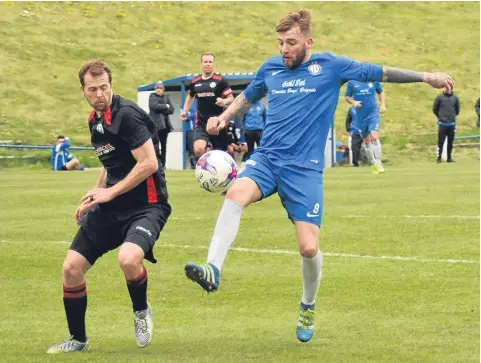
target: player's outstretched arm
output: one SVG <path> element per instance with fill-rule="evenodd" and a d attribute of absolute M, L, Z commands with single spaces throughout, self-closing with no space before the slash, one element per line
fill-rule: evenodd
<path fill-rule="evenodd" d="M 220 132 L 219 131 L 227 126 L 228 122 L 233 121 L 237 114 L 241 115 L 249 110 L 252 105 L 249 103 L 243 93 L 240 93 L 228 107 L 221 115 L 217 117 L 213 117 L 209 118 L 206 129 L 209 134 L 216 135 Z"/>
<path fill-rule="evenodd" d="M 383 82 L 400 83 L 408 83 L 423 82 L 429 84 L 435 88 L 444 88 L 448 90 L 452 90 L 454 86 L 454 80 L 448 74 L 441 72 L 436 72 L 432 73 L 426 72 L 420 72 L 398 68 L 389 67 L 383 66 Z"/>
<path fill-rule="evenodd" d="M 229 106 L 219 117 L 227 122 L 234 120 L 237 115 L 241 116 L 251 108 L 252 104 L 248 102 L 244 95 L 243 91 L 242 93 L 237 96 Z"/>

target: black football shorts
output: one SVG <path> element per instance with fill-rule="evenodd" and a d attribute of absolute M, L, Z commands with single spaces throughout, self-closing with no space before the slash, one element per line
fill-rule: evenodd
<path fill-rule="evenodd" d="M 115 249 L 120 246 L 125 242 L 130 242 L 135 244 L 142 248 L 144 252 L 144 258 L 153 263 L 157 262 L 153 254 L 153 247 L 167 221 L 171 211 L 171 207 L 167 201 L 163 201 L 136 208 L 114 208 L 103 205 L 96 205 L 80 220 L 80 227 L 72 243 L 70 249 L 79 253 L 86 258 L 92 266 L 97 259 L 107 252 Z"/>

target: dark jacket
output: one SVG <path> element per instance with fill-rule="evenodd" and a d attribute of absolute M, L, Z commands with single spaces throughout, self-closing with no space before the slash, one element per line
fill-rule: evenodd
<path fill-rule="evenodd" d="M 477 102 L 476 100 L 475 108 L 477 115 L 477 124 L 476 124 L 479 129 L 480 125 L 480 99 L 478 96 Z"/>
<path fill-rule="evenodd" d="M 165 92 L 162 96 L 157 95 L 155 92 L 150 94 L 149 101 L 149 107 L 150 111 L 149 113 L 151 117 L 154 121 L 157 129 L 157 131 L 162 130 L 168 128 L 169 132 L 174 130 L 173 129 L 169 116 L 174 113 L 174 106 L 169 97 Z"/>
<path fill-rule="evenodd" d="M 433 112 L 437 117 L 439 122 L 456 122 L 456 117 L 460 111 L 460 106 L 458 97 L 453 94 L 448 94 L 444 93 L 438 96 L 437 96 L 434 102 L 433 107 Z"/>

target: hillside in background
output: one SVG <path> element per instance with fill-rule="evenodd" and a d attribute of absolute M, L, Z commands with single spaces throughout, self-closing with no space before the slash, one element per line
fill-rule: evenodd
<path fill-rule="evenodd" d="M 308 3 L 196 2 L 181 3 L 159 2 L 126 3 L 104 2 L 24 3 L 2 2 L 0 8 L 0 139 L 26 143 L 50 143 L 58 133 L 69 134 L 76 145 L 89 144 L 86 120 L 90 108 L 80 94 L 77 72 L 83 61 L 98 58 L 107 61 L 113 69 L 114 92 L 136 100 L 136 89 L 139 85 L 199 70 L 199 53 L 208 50 L 217 53 L 217 72 L 238 72 L 255 71 L 266 58 L 278 52 L 274 29 L 279 17 L 289 10 L 307 6 L 313 13 L 314 52 L 329 51 L 359 60 L 418 70 L 447 71 L 455 78 L 457 94 L 461 101 L 461 114 L 458 120 L 458 132 L 475 130 L 474 104 L 479 92 L 479 2 L 431 2 L 388 3 L 376 2 L 312 2 Z M 382 131 L 388 138 L 436 132 L 436 122 L 431 110 L 433 101 L 438 92 L 426 85 L 400 85 L 386 84 L 387 112 L 383 118 Z M 344 133 L 344 121 L 348 105 L 343 101 L 342 92 L 336 116 L 336 130 Z"/>

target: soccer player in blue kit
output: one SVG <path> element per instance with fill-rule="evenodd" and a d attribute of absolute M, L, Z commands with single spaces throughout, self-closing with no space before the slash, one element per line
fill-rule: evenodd
<path fill-rule="evenodd" d="M 356 108 L 356 113 L 357 117 L 353 120 L 352 127 L 352 133 L 358 133 L 364 140 L 366 150 L 372 165 L 373 173 L 385 172 L 381 160 L 381 144 L 379 138 L 380 113 L 384 113 L 386 109 L 385 102 L 385 94 L 383 89 L 379 82 L 363 82 L 351 80 L 347 83 L 345 94 L 345 100 Z M 378 109 L 376 101 L 376 94 L 378 94 L 381 105 Z"/>
<path fill-rule="evenodd" d="M 321 278 L 322 254 L 319 248 L 319 231 L 323 208 L 323 163 L 326 140 L 337 104 L 341 85 L 348 80 L 371 82 L 381 81 L 399 83 L 424 82 L 436 88 L 453 88 L 454 81 L 446 73 L 425 73 L 358 62 L 328 53 L 311 53 L 312 44 L 310 11 L 305 9 L 289 13 L 282 18 L 276 28 L 280 56 L 271 57 L 261 66 L 252 82 L 220 116 L 209 118 L 206 131 L 215 134 L 224 129 L 240 110 L 249 109 L 250 105 L 267 95 L 267 118 L 262 141 L 246 164 L 246 168 L 228 191 L 219 215 L 210 244 L 206 264 L 188 263 L 185 267 L 186 276 L 208 292 L 216 291 L 219 287 L 221 268 L 239 229 L 241 216 L 244 208 L 277 192 L 286 211 L 295 228 L 301 260 L 301 269 L 303 281 L 303 293 L 300 303 L 300 312 L 296 330 L 297 338 L 304 343 L 310 340 L 314 330 L 315 301 Z"/>

